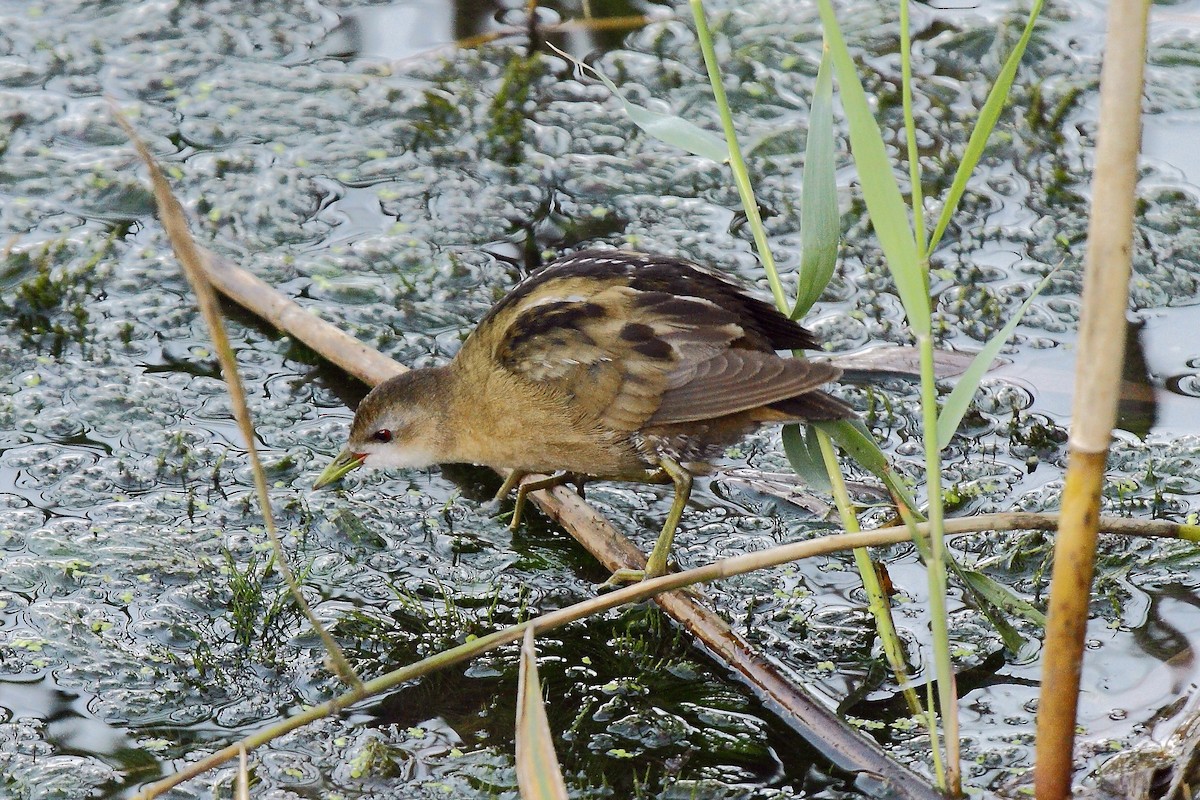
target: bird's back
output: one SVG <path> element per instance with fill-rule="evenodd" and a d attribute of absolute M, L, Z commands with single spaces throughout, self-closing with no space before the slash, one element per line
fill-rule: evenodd
<path fill-rule="evenodd" d="M 744 329 L 743 337 L 730 344 L 734 347 L 773 351 L 817 348 L 819 344 L 811 333 L 770 304 L 750 294 L 726 277 L 683 259 L 621 250 L 585 250 L 556 260 L 525 277 L 481 319 L 477 332 L 492 326 L 506 328 L 524 313 L 545 303 L 549 297 L 577 297 L 585 299 L 608 287 L 623 285 L 636 291 L 704 299 L 733 316 Z M 570 315 L 557 320 L 570 323 Z M 538 327 L 524 324 L 522 330 Z M 543 315 L 533 312 L 534 319 Z"/>

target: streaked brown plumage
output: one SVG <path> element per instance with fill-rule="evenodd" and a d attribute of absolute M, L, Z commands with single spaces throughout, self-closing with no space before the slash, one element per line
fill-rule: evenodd
<path fill-rule="evenodd" d="M 664 573 L 670 540 L 690 490 L 691 474 L 707 469 L 707 460 L 760 424 L 847 417 L 852 409 L 817 388 L 837 378 L 841 371 L 827 362 L 778 357 L 775 351 L 816 347 L 813 336 L 773 307 L 717 275 L 680 259 L 622 251 L 589 250 L 562 258 L 526 278 L 488 312 L 449 365 L 406 372 L 379 385 L 365 397 L 356 413 L 346 450 L 317 478 L 316 487 L 331 483 L 356 466 L 415 466 L 461 462 L 513 469 L 516 474 L 566 472 L 606 479 L 676 483 L 675 503 L 646 569 L 647 576 Z"/>

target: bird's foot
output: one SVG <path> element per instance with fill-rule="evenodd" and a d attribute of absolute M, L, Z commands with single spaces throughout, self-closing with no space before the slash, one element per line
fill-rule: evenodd
<path fill-rule="evenodd" d="M 508 526 L 513 532 L 519 528 L 529 493 L 551 488 L 568 483 L 574 483 L 578 493 L 582 496 L 586 476 L 575 473 L 561 472 L 548 476 L 536 476 L 530 480 L 523 480 L 532 473 L 513 471 L 510 474 L 494 499 L 498 501 L 503 499 L 515 486 L 516 496 L 511 518 Z"/>
<path fill-rule="evenodd" d="M 627 584 L 631 584 L 641 582 L 647 578 L 646 570 L 640 569 L 625 568 L 614 571 L 610 577 L 606 581 L 599 585 L 598 589 L 606 591 L 619 588 Z"/>
<path fill-rule="evenodd" d="M 608 580 L 601 584 L 601 588 L 608 589 L 618 588 L 623 585 L 636 583 L 666 575 L 669 570 L 668 565 L 665 559 L 660 560 L 656 558 L 657 553 L 652 553 L 645 569 L 622 568 L 614 571 Z"/>
<path fill-rule="evenodd" d="M 596 587 L 598 592 L 606 592 L 621 588 L 622 586 L 639 583 L 662 575 L 651 575 L 649 570 L 625 568 L 614 571 L 610 578 Z M 705 601 L 705 596 L 698 585 L 692 585 L 671 591 L 683 594 L 696 601 Z"/>

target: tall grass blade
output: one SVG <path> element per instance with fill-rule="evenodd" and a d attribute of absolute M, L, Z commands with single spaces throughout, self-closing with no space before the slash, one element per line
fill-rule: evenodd
<path fill-rule="evenodd" d="M 924 201 L 919 157 L 920 153 L 917 143 L 915 116 L 913 109 L 912 76 L 912 57 L 909 6 L 907 0 L 898 3 L 899 9 L 900 52 L 902 81 L 902 102 L 909 173 L 911 207 L 918 254 L 923 260 L 929 256 L 925 234 Z"/>
<path fill-rule="evenodd" d="M 750 179 L 748 169 L 742 154 L 715 51 L 713 40 L 701 0 L 689 0 L 696 29 L 697 41 L 700 46 L 728 149 L 729 164 L 744 212 L 755 243 L 755 247 L 769 283 L 776 306 L 786 314 L 789 303 L 781 283 Z"/>
<path fill-rule="evenodd" d="M 832 69 L 830 51 L 824 48 L 810 109 L 801 199 L 801 257 L 796 300 L 790 315 L 792 319 L 800 319 L 820 297 L 832 276 L 836 263 L 840 230 L 836 185 L 832 103 Z"/>
<path fill-rule="evenodd" d="M 728 146 L 723 138 L 681 117 L 654 111 L 627 100 L 614 83 L 597 69 L 580 61 L 552 44 L 547 44 L 550 48 L 573 63 L 582 71 L 590 73 L 603 83 L 622 105 L 630 120 L 646 133 L 654 138 L 690 153 L 722 164 L 729 159 Z"/>
<path fill-rule="evenodd" d="M 829 0 L 817 1 L 826 39 L 833 55 L 843 107 L 849 127 L 851 148 L 867 209 L 921 354 L 922 417 L 930 533 L 928 541 L 927 575 L 929 583 L 929 607 L 940 702 L 945 733 L 946 763 L 944 790 L 953 795 L 960 791 L 961 775 L 957 716 L 958 706 L 949 641 L 946 602 L 946 554 L 943 536 L 940 453 L 937 444 L 937 400 L 933 366 L 931 303 L 928 290 L 927 263 L 920 252 L 885 144 Z"/>
<path fill-rule="evenodd" d="M 949 634 L 947 592 L 948 588 L 947 562 L 954 562 L 947 550 L 944 534 L 944 513 L 940 451 L 937 440 L 938 403 L 934 364 L 933 336 L 926 333 L 917 336 L 921 370 L 921 422 L 926 478 L 927 517 L 929 522 L 927 572 L 930 627 L 939 701 L 944 735 L 946 782 L 941 788 L 952 796 L 961 795 L 961 742 L 959 737 L 958 698 Z"/>
<path fill-rule="evenodd" d="M 1016 614 L 1044 627 L 1046 619 L 1045 615 L 1031 603 L 1016 595 L 1007 587 L 997 583 L 986 575 L 975 570 L 960 568 L 958 573 L 973 591 L 986 597 L 992 606 L 999 608 L 1011 614 Z"/>
<path fill-rule="evenodd" d="M 1032 5 L 1027 23 L 1019 40 L 1003 66 L 981 110 L 966 147 L 928 246 L 928 252 L 932 252 L 940 241 L 966 189 L 966 185 L 982 156 L 989 138 L 1005 104 L 1020 62 L 1025 52 L 1044 4 L 1043 0 L 1037 0 Z"/>
<path fill-rule="evenodd" d="M 843 109 L 848 122 L 851 147 L 864 199 L 877 237 L 883 250 L 913 332 L 918 336 L 931 332 L 931 309 L 926 277 L 908 217 L 908 210 L 901 193 L 877 122 L 874 117 L 851 55 L 846 45 L 829 0 L 819 0 L 820 15 L 837 75 Z"/>
<path fill-rule="evenodd" d="M 829 473 L 826 468 L 819 444 L 815 436 L 815 429 L 810 426 L 801 426 L 794 423 L 783 426 L 781 433 L 782 444 L 790 465 L 796 474 L 812 489 L 825 492 L 830 491 L 832 487 Z"/>
<path fill-rule="evenodd" d="M 868 608 L 874 619 L 882 649 L 912 713 L 922 714 L 919 698 L 911 687 L 911 679 L 908 672 L 904 645 L 896 631 L 888 596 L 876 567 L 867 548 L 855 548 L 853 554 L 868 601 Z M 832 441 L 827 434 L 810 427 L 809 433 L 824 460 L 831 485 L 831 493 L 840 515 L 849 530 L 860 530 L 854 507 L 841 472 Z"/>
<path fill-rule="evenodd" d="M 522 800 L 567 800 L 568 794 L 555 751 L 541 691 L 536 663 L 537 655 L 534 643 L 534 630 L 531 626 L 526 629 L 520 655 L 515 742 L 517 776 Z"/>
<path fill-rule="evenodd" d="M 825 422 L 817 422 L 812 425 L 825 432 L 849 455 L 861 466 L 881 480 L 899 503 L 916 513 L 918 506 L 909 489 L 891 469 L 886 456 L 882 452 L 874 438 L 860 419 L 848 419 Z"/>

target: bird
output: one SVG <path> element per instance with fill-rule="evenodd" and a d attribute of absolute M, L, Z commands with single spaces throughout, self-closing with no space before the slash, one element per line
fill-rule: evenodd
<path fill-rule="evenodd" d="M 622 250 L 588 249 L 558 258 L 524 278 L 485 314 L 453 359 L 445 365 L 409 370 L 380 383 L 365 396 L 356 410 L 346 446 L 314 481 L 315 490 L 332 484 L 357 467 L 419 468 L 441 463 L 470 463 L 511 471 L 496 497 L 502 499 L 517 486 L 516 526 L 527 492 L 567 480 L 591 479 L 674 484 L 674 499 L 644 570 L 623 570 L 617 579 L 651 578 L 666 574 L 671 543 L 690 496 L 693 476 L 710 472 L 709 461 L 760 425 L 852 418 L 854 408 L 820 388 L 839 378 L 841 370 L 828 361 L 782 356 L 777 351 L 818 349 L 813 333 L 723 275 L 682 258 Z M 528 475 L 551 475 L 546 480 L 521 482 Z"/>

